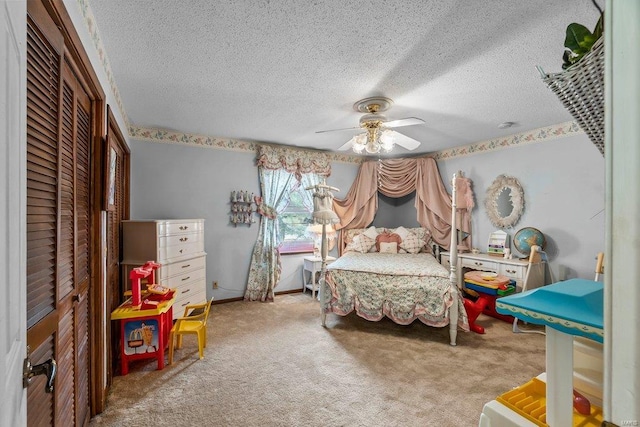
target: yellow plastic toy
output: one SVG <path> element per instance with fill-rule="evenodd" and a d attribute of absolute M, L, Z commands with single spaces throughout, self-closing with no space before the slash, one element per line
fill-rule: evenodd
<path fill-rule="evenodd" d="M 200 360 L 204 358 L 204 349 L 206 346 L 206 325 L 213 299 L 210 300 L 199 304 L 187 305 L 185 308 L 184 316 L 177 319 L 170 332 L 169 341 L 169 364 L 173 364 L 174 340 L 174 335 L 176 338 L 176 349 L 182 348 L 182 335 L 187 334 L 193 334 L 197 335 L 199 355 Z"/>

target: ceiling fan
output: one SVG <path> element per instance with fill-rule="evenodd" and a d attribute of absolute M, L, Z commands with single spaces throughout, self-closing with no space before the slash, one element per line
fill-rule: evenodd
<path fill-rule="evenodd" d="M 389 109 L 393 103 L 391 99 L 384 97 L 369 97 L 356 102 L 353 107 L 357 111 L 365 113 L 359 120 L 359 126 L 357 127 L 318 131 L 315 133 L 320 133 L 349 130 L 361 129 L 364 131 L 356 135 L 337 150 L 345 150 L 352 148 L 354 152 L 361 153 L 364 149 L 367 153 L 374 154 L 382 151 L 387 152 L 391 151 L 396 144 L 408 150 L 415 150 L 421 142 L 391 129 L 399 127 L 425 124 L 424 120 L 414 117 L 388 121 L 386 117 L 380 113 Z"/>

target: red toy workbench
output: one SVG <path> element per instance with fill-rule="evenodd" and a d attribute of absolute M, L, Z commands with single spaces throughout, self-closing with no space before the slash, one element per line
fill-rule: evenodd
<path fill-rule="evenodd" d="M 149 283 L 154 284 L 155 271 L 160 265 L 153 262 L 148 262 L 143 266 L 133 269 L 130 274 L 130 279 L 132 283 L 132 296 L 111 313 L 111 320 L 119 320 L 120 334 L 120 351 L 121 375 L 127 375 L 129 362 L 133 360 L 156 358 L 158 370 L 164 369 L 164 357 L 169 335 L 173 324 L 173 311 L 172 306 L 175 300 L 174 290 L 167 290 L 162 294 L 150 292 L 144 294 L 140 289 L 140 279 L 149 277 Z"/>
<path fill-rule="evenodd" d="M 157 368 L 160 370 L 164 368 L 164 357 L 170 331 L 172 327 L 173 312 L 172 307 L 176 297 L 172 297 L 168 300 L 160 301 L 156 308 L 150 309 L 141 309 L 131 305 L 131 298 L 114 310 L 111 314 L 111 320 L 120 320 L 120 338 L 121 375 L 128 375 L 128 363 L 133 360 L 156 358 L 158 363 Z"/>

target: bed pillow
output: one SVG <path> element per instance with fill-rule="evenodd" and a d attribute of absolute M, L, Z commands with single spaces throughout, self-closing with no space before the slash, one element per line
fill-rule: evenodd
<path fill-rule="evenodd" d="M 397 247 L 401 246 L 402 239 L 398 234 L 394 233 L 385 232 L 378 235 L 375 242 L 377 251 L 380 252 L 380 244 L 383 243 L 388 243 L 393 242 L 397 243 Z"/>
<path fill-rule="evenodd" d="M 395 254 L 398 253 L 398 246 L 397 242 L 393 241 L 395 242 L 380 242 L 380 247 L 379 252 L 382 253 L 391 253 Z"/>
<path fill-rule="evenodd" d="M 375 245 L 376 241 L 363 233 L 354 237 L 352 241 L 349 243 L 345 249 L 346 252 L 353 251 L 363 253 L 367 252 Z"/>
<path fill-rule="evenodd" d="M 376 237 L 380 234 L 376 228 L 377 227 L 372 226 L 368 228 L 361 234 L 363 234 L 372 239 L 375 241 Z"/>
<path fill-rule="evenodd" d="M 434 243 L 431 236 L 429 229 L 422 227 L 420 228 L 409 229 L 412 231 L 419 237 L 421 241 L 423 241 L 424 245 L 419 252 L 433 254 L 433 245 Z"/>
<path fill-rule="evenodd" d="M 420 238 L 417 234 L 403 227 L 399 227 L 395 229 L 395 234 L 399 235 L 401 239 L 401 244 L 400 242 L 399 247 L 408 253 L 413 254 L 419 253 L 425 244 L 424 240 Z"/>

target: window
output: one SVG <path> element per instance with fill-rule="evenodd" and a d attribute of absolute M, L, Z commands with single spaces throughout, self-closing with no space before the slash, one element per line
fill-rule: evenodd
<path fill-rule="evenodd" d="M 311 217 L 312 207 L 305 205 L 305 195 L 301 192 L 308 192 L 303 185 L 298 185 L 291 191 L 289 203 L 283 212 L 278 215 L 278 228 L 282 242 L 279 248 L 280 253 L 294 253 L 313 252 L 314 248 L 314 243 L 313 238 L 308 235 L 307 229 L 311 221 Z"/>

